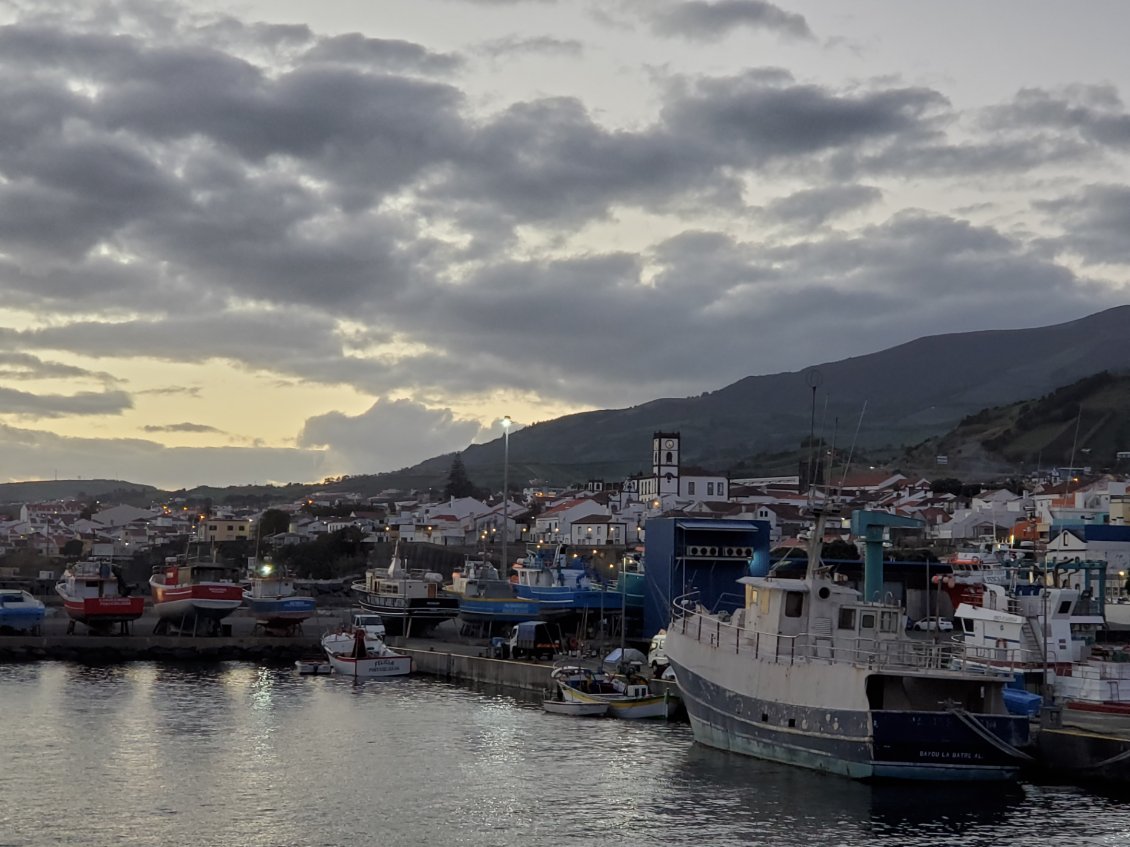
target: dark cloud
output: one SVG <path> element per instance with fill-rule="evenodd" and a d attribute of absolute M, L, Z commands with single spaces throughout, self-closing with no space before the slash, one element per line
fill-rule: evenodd
<path fill-rule="evenodd" d="M 458 70 L 464 62 L 457 56 L 434 53 L 415 43 L 399 40 L 368 38 L 358 33 L 348 33 L 342 35 L 320 39 L 306 52 L 304 58 L 314 62 L 336 62 L 357 64 L 376 69 L 394 72 L 416 72 L 436 74 L 447 74 Z"/>
<path fill-rule="evenodd" d="M 131 438 L 74 438 L 0 424 L 0 451 L 5 457 L 5 475 L 10 479 L 92 478 L 123 479 L 173 490 L 217 483 L 217 477 L 238 482 L 281 483 L 318 481 L 326 476 L 323 453 L 290 448 L 250 447 L 166 447 L 150 440 Z"/>
<path fill-rule="evenodd" d="M 114 383 L 119 381 L 113 375 L 106 372 L 97 372 L 64 363 L 44 360 L 29 353 L 6 351 L 0 351 L 0 379 L 27 380 L 56 379 L 70 379 L 93 380 L 105 383 Z"/>
<path fill-rule="evenodd" d="M 878 202 L 882 196 L 882 191 L 874 186 L 860 185 L 844 185 L 801 190 L 773 201 L 765 206 L 763 213 L 766 218 L 786 224 L 807 227 L 817 227 L 838 216 L 862 209 Z"/>
<path fill-rule="evenodd" d="M 151 433 L 171 432 L 188 433 L 222 433 L 223 431 L 213 426 L 188 422 L 164 425 L 146 425 L 142 427 L 143 431 Z"/>
<path fill-rule="evenodd" d="M 987 109 L 984 116 L 984 126 L 996 130 L 1050 130 L 1060 137 L 1064 136 L 1104 148 L 1124 149 L 1130 145 L 1130 116 L 1117 89 L 1109 84 L 1097 85 L 1076 85 L 1055 91 L 1033 88 L 1021 90 L 1012 102 Z"/>
<path fill-rule="evenodd" d="M 573 57 L 580 56 L 583 52 L 583 46 L 580 41 L 573 39 L 562 39 L 549 36 L 533 37 L 520 37 L 513 36 L 484 42 L 481 46 L 481 51 L 495 58 L 518 56 L 527 54 L 538 55 L 553 55 Z"/>
<path fill-rule="evenodd" d="M 1120 185 L 1089 185 L 1079 192 L 1066 197 L 1036 203 L 1036 208 L 1046 213 L 1049 225 L 1061 229 L 1064 235 L 1054 238 L 1048 238 L 1043 243 L 1055 252 L 1077 256 L 1088 264 L 1130 264 L 1130 187 Z"/>
<path fill-rule="evenodd" d="M 24 417 L 45 419 L 71 416 L 116 415 L 132 407 L 132 400 L 129 394 L 119 391 L 91 392 L 78 392 L 70 395 L 50 394 L 37 394 L 0 387 L 0 408 L 4 413 Z"/>
<path fill-rule="evenodd" d="M 663 35 L 699 40 L 719 40 L 737 29 L 746 28 L 766 30 L 791 38 L 812 39 L 813 35 L 803 15 L 785 11 L 776 5 L 760 0 L 718 0 L 714 2 L 689 1 L 658 7 L 651 13 L 653 29 Z"/>

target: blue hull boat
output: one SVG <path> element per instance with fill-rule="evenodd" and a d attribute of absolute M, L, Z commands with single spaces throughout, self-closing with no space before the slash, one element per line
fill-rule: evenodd
<path fill-rule="evenodd" d="M 39 634 L 45 614 L 45 606 L 42 602 L 26 591 L 9 589 L 2 589 L 0 593 L 0 629 L 6 629 L 30 632 L 34 634 Z"/>

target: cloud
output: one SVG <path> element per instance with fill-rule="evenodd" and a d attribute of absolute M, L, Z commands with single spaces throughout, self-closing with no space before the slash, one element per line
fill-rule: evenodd
<path fill-rule="evenodd" d="M 257 482 L 262 483 L 311 482 L 326 477 L 322 452 L 283 448 L 204 447 L 169 448 L 148 440 L 129 438 L 72 438 L 0 424 L 0 450 L 5 455 L 4 474 L 9 481 L 58 478 L 80 479 L 85 478 L 120 479 L 170 490 L 215 484 Z"/>
<path fill-rule="evenodd" d="M 169 432 L 200 433 L 222 433 L 222 430 L 212 426 L 187 422 L 164 425 L 146 425 L 142 427 L 143 431 L 152 433 Z"/>
<path fill-rule="evenodd" d="M 718 0 L 714 2 L 702 2 L 691 0 L 657 8 L 652 13 L 653 28 L 657 33 L 667 36 L 676 36 L 694 40 L 716 41 L 741 28 L 767 30 L 790 38 L 810 39 L 814 37 L 804 17 L 799 14 L 788 12 L 773 4 L 759 0 Z"/>
<path fill-rule="evenodd" d="M 583 52 L 583 43 L 575 39 L 562 39 L 550 36 L 528 37 L 509 37 L 483 42 L 479 50 L 495 59 L 529 54 L 540 55 L 554 55 L 572 57 L 580 56 Z"/>
<path fill-rule="evenodd" d="M 90 392 L 84 391 L 69 395 L 51 394 L 37 394 L 0 387 L 0 408 L 6 414 L 37 418 L 56 418 L 69 416 L 116 415 L 133 406 L 129 393 L 119 391 Z"/>
<path fill-rule="evenodd" d="M 1046 239 L 1043 243 L 1056 252 L 1075 256 L 1092 265 L 1107 264 L 1130 264 L 1130 242 L 1126 236 L 1130 231 L 1130 189 L 1126 185 L 1096 184 L 1087 186 L 1077 193 L 1052 200 L 1037 202 L 1036 207 L 1047 214 L 1049 224 L 1062 230 L 1063 235 Z"/>
<path fill-rule="evenodd" d="M 766 219 L 788 224 L 813 228 L 822 225 L 831 219 L 850 212 L 859 210 L 878 202 L 882 196 L 882 191 L 874 186 L 860 185 L 843 185 L 800 190 L 771 202 L 762 210 Z"/>
<path fill-rule="evenodd" d="M 220 364 L 261 375 L 283 396 L 293 385 L 341 387 L 374 403 L 362 416 L 314 408 L 287 462 L 333 474 L 386 470 L 491 437 L 471 415 L 491 416 L 485 394 L 549 409 L 623 406 L 716 388 L 746 375 L 793 368 L 903 341 L 949 324 L 963 329 L 1056 322 L 1112 305 L 1113 291 L 1086 274 L 1126 260 L 1124 166 L 1127 113 L 1116 85 L 1028 89 L 990 107 L 964 108 L 948 84 L 917 84 L 896 73 L 878 76 L 730 62 L 723 45 L 687 59 L 638 22 L 702 42 L 751 28 L 789 38 L 812 38 L 806 18 L 760 2 L 609 4 L 614 13 L 637 24 L 609 39 L 594 33 L 591 7 L 580 18 L 558 3 L 551 30 L 524 21 L 518 3 L 472 10 L 475 28 L 434 45 L 347 32 L 323 36 L 304 24 L 258 24 L 173 4 L 47 5 L 0 27 L 0 277 L 7 319 L 0 329 L 0 387 L 7 415 L 105 417 L 109 423 L 132 403 L 133 366 Z M 195 398 L 191 418 L 216 422 L 201 435 L 248 431 L 215 412 L 206 379 L 199 387 L 146 388 L 148 407 L 177 392 Z M 612 47 L 623 76 L 604 93 L 587 82 Z M 180 409 L 152 415 L 148 432 L 174 432 L 183 415 Z M 608 104 L 622 81 L 638 99 L 629 118 Z M 127 440 L 121 456 L 148 457 L 151 443 Z M 635 47 L 664 59 L 644 68 Z M 520 90 L 500 82 L 521 67 Z M 69 441 L 41 445 L 71 457 Z M 251 459 L 236 467 L 267 477 Z"/>
<path fill-rule="evenodd" d="M 365 413 L 355 416 L 334 412 L 309 418 L 298 437 L 298 446 L 308 448 L 327 448 L 327 463 L 356 469 L 356 473 L 407 467 L 432 456 L 464 449 L 476 438 L 481 427 L 478 422 L 459 418 L 448 409 L 432 409 L 408 400 L 378 400 Z"/>
<path fill-rule="evenodd" d="M 0 351 L 0 379 L 27 380 L 56 379 L 70 379 L 91 380 L 111 384 L 118 381 L 114 376 L 106 372 L 95 372 L 88 369 L 53 361 L 47 361 L 28 353 L 9 351 Z"/>

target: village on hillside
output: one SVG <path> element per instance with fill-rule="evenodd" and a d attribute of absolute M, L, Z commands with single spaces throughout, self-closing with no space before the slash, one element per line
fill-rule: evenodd
<path fill-rule="evenodd" d="M 160 554 L 183 549 L 190 541 L 237 549 L 244 554 L 283 554 L 289 548 L 348 531 L 367 553 L 397 542 L 416 547 L 482 552 L 498 561 L 505 537 L 511 562 L 530 544 L 557 544 L 644 552 L 648 520 L 657 517 L 766 522 L 775 551 L 801 547 L 808 532 L 813 498 L 835 497 L 838 515 L 828 522 L 825 541 L 856 545 L 849 516 L 856 510 L 882 511 L 921 522 L 919 528 L 888 530 L 887 547 L 934 559 L 973 545 L 991 545 L 1028 553 L 1049 563 L 1085 559 L 1106 561 L 1111 588 L 1122 588 L 1130 565 L 1130 504 L 1126 477 L 1084 474 L 1085 469 L 1058 469 L 1025 481 L 1024 491 L 964 485 L 958 491 L 934 481 L 878 468 L 853 470 L 815 489 L 802 479 L 804 465 L 795 476 L 738 479 L 680 462 L 681 434 L 658 432 L 653 436 L 651 472 L 618 481 L 590 480 L 583 487 L 555 488 L 531 480 L 505 502 L 500 494 L 488 502 L 470 497 L 433 498 L 418 492 L 387 491 L 371 498 L 339 490 L 258 509 L 215 507 L 206 512 L 181 501 L 156 503 L 147 509 L 129 505 L 56 502 L 11 504 L 0 526 L 0 580 L 7 584 L 32 582 L 45 594 L 67 564 L 83 557 L 150 566 L 161 562 Z M 285 529 L 277 524 L 265 534 L 262 518 L 269 512 L 285 515 Z"/>

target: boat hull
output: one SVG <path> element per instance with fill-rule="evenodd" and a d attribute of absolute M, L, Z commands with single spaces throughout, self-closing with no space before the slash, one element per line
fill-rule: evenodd
<path fill-rule="evenodd" d="M 895 711 L 833 709 L 823 705 L 811 707 L 755 697 L 717 685 L 671 657 L 695 739 L 705 745 L 761 759 L 785 763 L 859 779 L 986 781 L 1011 780 L 1019 774 L 1020 760 L 980 736 L 959 714 L 953 712 Z M 1005 744 L 1016 749 L 1028 743 L 1028 719 L 1005 715 L 974 715 L 973 719 Z"/>
<path fill-rule="evenodd" d="M 409 675 L 413 669 L 412 657 L 401 655 L 357 658 L 335 654 L 327 650 L 327 658 L 335 673 L 357 679 L 369 679 Z"/>
<path fill-rule="evenodd" d="M 443 621 L 452 619 L 459 614 L 458 598 L 451 596 L 440 596 L 424 598 L 408 598 L 382 595 L 354 588 L 359 604 L 365 611 L 380 615 L 389 634 L 422 634 L 430 630 Z"/>
<path fill-rule="evenodd" d="M 73 597 L 60 590 L 59 593 L 64 602 L 64 609 L 69 618 L 93 628 L 102 628 L 136 620 L 144 614 L 144 597 Z"/>
<path fill-rule="evenodd" d="M 250 614 L 260 622 L 269 626 L 275 624 L 293 625 L 306 620 L 316 613 L 316 604 L 313 597 L 303 596 L 290 596 L 279 598 L 253 598 L 244 594 Z"/>
<path fill-rule="evenodd" d="M 588 703 L 571 701 L 551 700 L 542 700 L 542 706 L 543 710 L 550 713 L 579 717 L 598 717 L 606 715 L 609 710 L 607 703 Z"/>
<path fill-rule="evenodd" d="M 162 619 L 180 619 L 191 617 L 202 619 L 219 620 L 231 614 L 243 604 L 243 590 L 239 585 L 227 583 L 203 583 L 167 586 L 151 579 L 154 612 Z"/>

